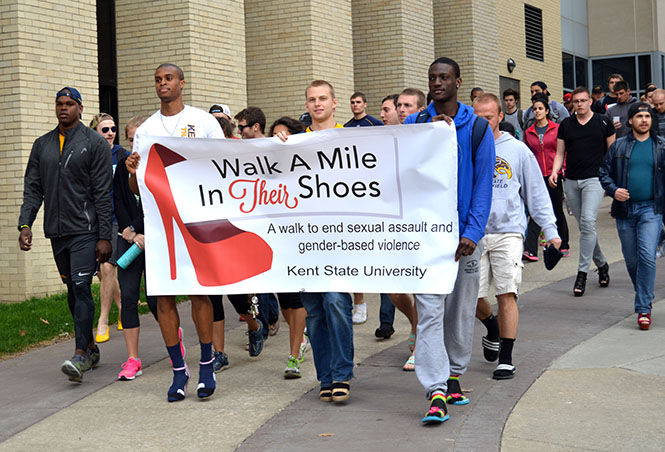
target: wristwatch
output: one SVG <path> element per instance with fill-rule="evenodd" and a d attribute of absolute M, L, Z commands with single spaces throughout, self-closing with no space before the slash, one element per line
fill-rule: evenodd
<path fill-rule="evenodd" d="M 131 232 L 136 232 L 134 226 L 132 225 L 130 225 L 128 226 Z"/>

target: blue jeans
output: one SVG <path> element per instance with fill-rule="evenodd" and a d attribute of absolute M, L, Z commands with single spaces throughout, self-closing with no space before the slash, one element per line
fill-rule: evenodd
<path fill-rule="evenodd" d="M 322 387 L 330 387 L 333 381 L 349 381 L 353 376 L 353 362 L 354 354 L 352 312 L 353 304 L 350 294 L 337 292 L 309 293 L 301 293 L 301 300 L 307 312 L 306 324 L 311 345 L 318 379 Z"/>
<path fill-rule="evenodd" d="M 636 292 L 634 304 L 636 313 L 651 313 L 651 304 L 654 298 L 654 290 L 656 271 L 656 255 L 662 220 L 662 214 L 655 214 L 653 201 L 635 202 L 630 204 L 628 217 L 624 219 L 617 219 L 616 224 L 627 269 Z"/>
<path fill-rule="evenodd" d="M 382 293 L 380 296 L 380 310 L 379 312 L 380 324 L 388 324 L 392 326 L 394 322 L 395 308 L 387 294 Z"/>

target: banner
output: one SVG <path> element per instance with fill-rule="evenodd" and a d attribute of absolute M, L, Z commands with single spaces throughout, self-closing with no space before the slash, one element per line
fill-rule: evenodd
<path fill-rule="evenodd" d="M 457 202 L 457 149 L 455 127 L 440 122 L 431 124 L 334 129 L 290 136 L 285 143 L 277 138 L 230 140 L 142 136 L 138 141 L 141 163 L 137 174 L 145 215 L 147 289 L 150 295 L 173 295 L 321 291 L 404 293 L 451 293 L 458 268 L 453 258 L 458 244 Z"/>

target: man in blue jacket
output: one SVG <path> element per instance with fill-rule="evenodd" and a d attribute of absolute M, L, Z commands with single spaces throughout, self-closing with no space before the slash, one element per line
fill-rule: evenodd
<path fill-rule="evenodd" d="M 418 325 L 416 345 L 416 373 L 430 400 L 430 408 L 423 419 L 423 423 L 439 423 L 448 419 L 446 402 L 461 405 L 469 402 L 463 394 L 459 382 L 459 376 L 465 372 L 471 355 L 475 311 L 479 285 L 479 261 L 480 251 L 476 246 L 483 236 L 491 207 L 493 173 L 495 161 L 495 151 L 494 138 L 486 120 L 475 115 L 472 108 L 457 101 L 457 93 L 462 82 L 459 65 L 450 58 L 438 58 L 431 65 L 428 72 L 429 88 L 433 100 L 424 112 L 415 113 L 406 118 L 404 124 L 435 121 L 441 119 L 452 118 L 456 127 L 458 146 L 458 190 L 459 243 L 454 259 L 460 263 L 455 285 L 452 294 L 416 294 L 418 314 Z M 480 125 L 482 139 L 475 143 L 472 137 Z"/>
<path fill-rule="evenodd" d="M 656 271 L 656 250 L 661 229 L 665 184 L 665 141 L 651 130 L 654 115 L 650 106 L 645 103 L 633 103 L 628 111 L 628 120 L 631 130 L 628 134 L 612 143 L 600 168 L 600 181 L 605 192 L 614 198 L 610 214 L 616 218 L 617 228 L 627 269 L 636 292 L 634 302 L 638 325 L 641 330 L 648 330 L 651 323 L 651 305 L 654 298 L 654 290 Z"/>

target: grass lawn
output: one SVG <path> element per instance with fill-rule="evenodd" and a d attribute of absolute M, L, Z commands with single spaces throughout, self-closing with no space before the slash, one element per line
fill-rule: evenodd
<path fill-rule="evenodd" d="M 32 345 L 57 338 L 67 338 L 74 335 L 74 325 L 68 306 L 66 292 L 42 298 L 33 298 L 24 302 L 8 304 L 0 304 L 0 357 L 28 349 Z M 93 328 L 96 328 L 100 308 L 99 299 L 99 284 L 92 284 L 92 290 L 96 307 Z M 118 319 L 118 311 L 114 303 L 112 305 L 109 318 L 109 324 L 114 325 Z M 148 313 L 149 309 L 142 290 L 141 301 L 139 305 L 139 314 Z M 179 302 L 188 298 L 186 297 L 178 297 Z"/>

